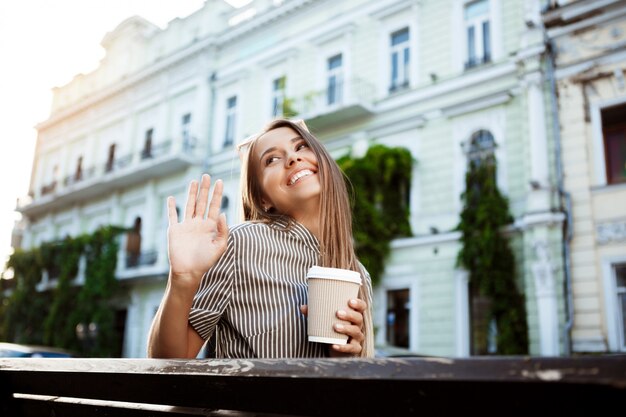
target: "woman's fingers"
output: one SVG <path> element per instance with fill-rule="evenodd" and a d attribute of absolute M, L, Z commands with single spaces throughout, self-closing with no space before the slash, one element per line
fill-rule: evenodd
<path fill-rule="evenodd" d="M 362 328 L 363 324 L 363 313 L 366 309 L 367 305 L 363 300 L 357 299 L 351 299 L 347 305 L 351 308 L 337 311 L 336 315 L 339 319 L 349 322 L 347 323 L 339 323 L 335 324 L 334 328 L 336 332 L 347 335 L 349 339 L 347 345 L 333 345 L 333 351 L 349 354 L 359 354 L 362 350 L 362 343 L 365 339 Z"/>
<path fill-rule="evenodd" d="M 173 225 L 177 223 L 178 223 L 178 215 L 176 211 L 176 206 L 174 197 L 171 196 L 167 198 L 167 207 L 168 219 L 169 225 Z"/>
<path fill-rule="evenodd" d="M 203 174 L 201 178 L 197 200 L 195 204 L 195 216 L 199 217 L 204 218 L 206 209 L 208 202 L 209 191 L 211 182 L 210 176 L 207 174 Z"/>
<path fill-rule="evenodd" d="M 217 180 L 214 187 L 213 193 L 209 207 L 208 218 L 215 219 L 213 220 L 218 220 L 219 213 L 221 208 L 223 189 L 223 184 L 222 180 Z"/>
<path fill-rule="evenodd" d="M 186 220 L 191 219 L 195 216 L 195 210 L 196 200 L 198 189 L 198 181 L 192 180 L 189 185 L 187 200 L 185 208 L 185 212 L 184 217 Z"/>

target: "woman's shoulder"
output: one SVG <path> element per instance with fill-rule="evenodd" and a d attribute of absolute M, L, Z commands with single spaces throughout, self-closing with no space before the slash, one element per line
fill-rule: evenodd
<path fill-rule="evenodd" d="M 229 227 L 229 231 L 230 235 L 236 238 L 237 237 L 249 235 L 251 233 L 265 233 L 271 230 L 271 227 L 268 223 L 255 221 L 246 221 Z"/>

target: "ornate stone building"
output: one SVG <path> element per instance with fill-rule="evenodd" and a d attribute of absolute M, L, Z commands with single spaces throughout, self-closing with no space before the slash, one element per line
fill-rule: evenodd
<path fill-rule="evenodd" d="M 219 0 L 207 0 L 203 8 L 185 18 L 172 20 L 164 31 L 139 17 L 129 18 L 102 39 L 107 53 L 99 68 L 55 90 L 51 116 L 40 124 L 29 198 L 21 200 L 18 209 L 25 216 L 24 247 L 33 247 L 47 241 L 94 230 L 98 225 L 115 224 L 133 228 L 135 234 L 121 245 L 117 275 L 126 294 L 117 303 L 119 321 L 124 323 L 124 356 L 144 357 L 147 331 L 163 292 L 167 276 L 165 196 L 173 194 L 181 205 L 188 181 L 206 171 L 225 180 L 226 198 L 224 208 L 231 223 L 237 222 L 238 160 L 233 145 L 288 109 L 297 113 L 337 157 L 373 144 L 407 147 L 415 158 L 410 202 L 413 237 L 395 240 L 385 273 L 374 297 L 378 345 L 391 345 L 430 355 L 463 356 L 480 353 L 472 339 L 473 301 L 466 273 L 455 266 L 460 236 L 457 231 L 469 151 L 481 140 L 498 161 L 497 184 L 510 201 L 514 222 L 509 228 L 517 263 L 517 284 L 525 294 L 531 354 L 556 355 L 568 353 L 567 271 L 562 249 L 566 214 L 560 193 L 556 133 L 551 122 L 550 87 L 547 76 L 540 1 L 456 0 L 315 0 L 255 1 L 238 10 Z M 608 216 L 606 224 L 613 224 L 620 219 Z"/>
<path fill-rule="evenodd" d="M 572 335 L 572 351 L 577 352 L 626 352 L 626 85 L 624 73 L 626 69 L 626 1 L 601 1 L 579 0 L 554 2 L 542 15 L 553 59 L 553 66 L 549 73 L 554 82 L 554 106 L 555 120 L 559 127 L 563 166 L 563 184 L 570 202 L 572 222 L 566 243 L 571 274 L 569 327 Z"/>

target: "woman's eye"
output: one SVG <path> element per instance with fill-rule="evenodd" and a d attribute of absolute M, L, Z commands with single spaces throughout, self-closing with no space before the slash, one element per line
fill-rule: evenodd
<path fill-rule="evenodd" d="M 296 146 L 296 151 L 298 151 L 304 148 L 308 148 L 308 145 L 305 143 L 301 143 Z"/>
<path fill-rule="evenodd" d="M 266 166 L 271 164 L 272 163 L 279 158 L 275 157 L 276 156 L 270 156 L 272 157 L 268 157 L 265 162 Z"/>

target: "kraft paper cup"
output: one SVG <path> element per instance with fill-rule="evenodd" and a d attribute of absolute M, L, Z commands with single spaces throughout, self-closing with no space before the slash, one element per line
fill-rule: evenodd
<path fill-rule="evenodd" d="M 339 310 L 347 310 L 349 300 L 357 297 L 361 281 L 361 275 L 357 272 L 351 270 L 314 266 L 309 269 L 307 274 L 308 296 L 308 341 L 343 345 L 347 344 L 348 335 L 335 332 L 334 323 L 350 324 L 350 322 L 338 319 L 335 313 Z"/>

